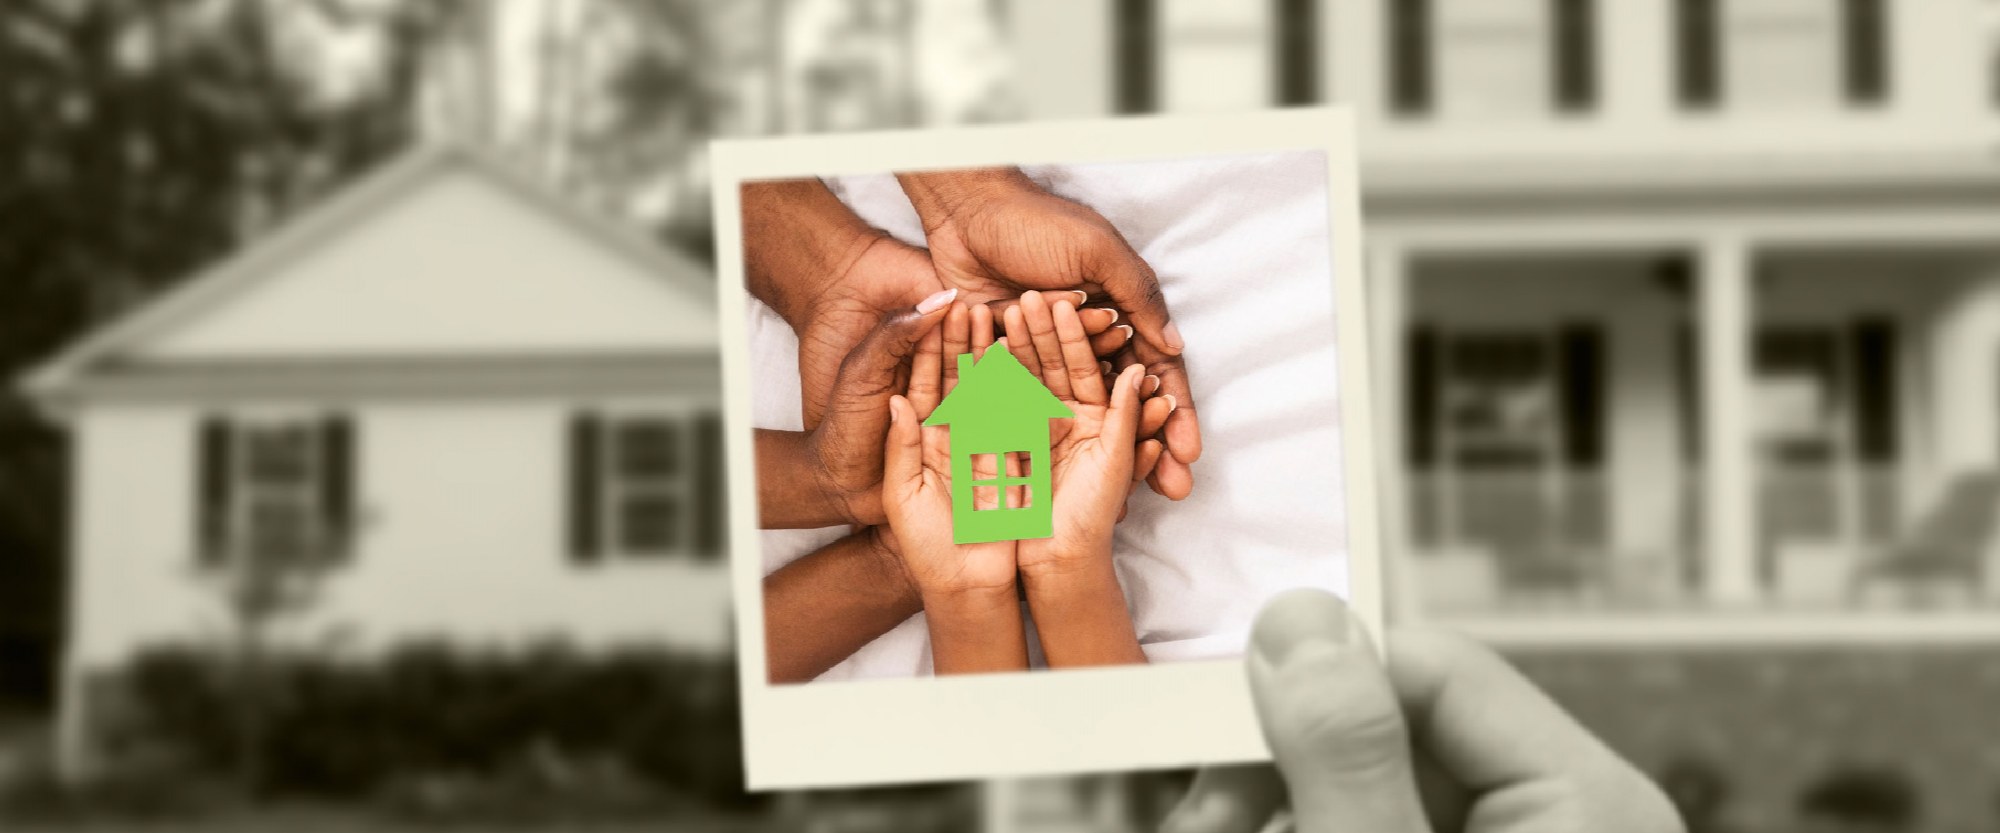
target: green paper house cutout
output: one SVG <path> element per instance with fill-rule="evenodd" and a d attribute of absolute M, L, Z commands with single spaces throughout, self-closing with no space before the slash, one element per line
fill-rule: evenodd
<path fill-rule="evenodd" d="M 954 540 L 958 545 L 1052 537 L 1050 419 L 1074 417 L 1073 413 L 1014 357 L 1002 341 L 976 362 L 970 353 L 957 356 L 959 382 L 923 425 L 950 425 L 950 444 Z M 999 463 L 1005 453 L 1022 453 L 1027 461 L 1028 475 L 1010 478 Z M 973 456 L 993 453 L 996 477 L 974 481 Z M 975 488 L 995 488 L 1001 498 L 998 508 L 975 509 Z M 1006 507 L 1005 488 L 1027 485 L 1026 507 Z"/>

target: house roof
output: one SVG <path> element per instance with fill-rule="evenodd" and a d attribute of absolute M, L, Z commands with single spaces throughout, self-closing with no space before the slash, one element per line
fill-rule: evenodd
<path fill-rule="evenodd" d="M 1074 413 L 1016 359 L 1002 340 L 975 362 L 970 353 L 959 356 L 959 381 L 926 421 L 925 425 L 996 423 L 1011 421 L 1042 420 L 1073 417 Z"/>
<path fill-rule="evenodd" d="M 449 174 L 470 174 L 576 237 L 587 241 L 607 256 L 626 261 L 638 272 L 698 304 L 704 316 L 713 313 L 715 293 L 711 268 L 690 257 L 663 247 L 639 230 L 615 220 L 593 214 L 523 174 L 506 161 L 482 151 L 453 144 L 432 144 L 418 147 L 386 163 L 258 237 L 241 250 L 80 339 L 21 378 L 22 389 L 44 407 L 95 374 L 119 367 L 122 359 L 149 342 L 206 316 L 283 272 L 290 261 L 363 226 L 366 222 L 412 198 L 422 187 Z"/>

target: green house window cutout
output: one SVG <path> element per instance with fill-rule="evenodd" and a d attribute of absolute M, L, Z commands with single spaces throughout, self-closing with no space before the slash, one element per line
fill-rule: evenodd
<path fill-rule="evenodd" d="M 1014 358 L 1003 342 L 993 345 L 977 363 L 969 353 L 957 357 L 959 382 L 923 424 L 950 426 L 951 469 L 954 541 L 959 544 L 1045 538 L 1053 535 L 1051 491 L 1049 419 L 1071 418 L 1075 414 Z M 999 462 L 1009 453 L 1018 455 L 1025 474 L 1009 476 Z M 990 476 L 975 480 L 974 457 L 991 454 Z M 988 501 L 992 508 L 976 509 L 975 490 L 1000 498 Z M 1025 487 L 1017 497 L 1008 494 L 1015 487 Z"/>

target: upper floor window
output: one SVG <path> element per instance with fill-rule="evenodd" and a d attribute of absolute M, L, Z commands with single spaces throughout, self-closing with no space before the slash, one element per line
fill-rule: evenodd
<path fill-rule="evenodd" d="M 720 420 L 714 413 L 686 414 L 639 413 L 608 415 L 585 413 L 574 416 L 571 428 L 571 554 L 576 561 L 594 561 L 606 555 L 639 558 L 685 555 L 711 559 L 722 555 L 725 498 L 723 484 Z"/>
<path fill-rule="evenodd" d="M 1252 3 L 1164 3 L 1157 0 L 1114 0 L 1112 50 L 1114 107 L 1118 113 L 1236 110 L 1315 103 L 1321 100 L 1320 10 L 1318 0 L 1268 0 Z"/>
<path fill-rule="evenodd" d="M 1689 109 L 1705 109 L 1723 106 L 1744 110 L 1879 104 L 1886 98 L 1889 86 L 1889 25 L 1884 0 L 1676 0 L 1677 98 Z"/>
<path fill-rule="evenodd" d="M 1391 111 L 1399 115 L 1511 115 L 1590 111 L 1596 107 L 1598 87 L 1596 0 L 1391 0 L 1387 8 L 1388 96 Z"/>

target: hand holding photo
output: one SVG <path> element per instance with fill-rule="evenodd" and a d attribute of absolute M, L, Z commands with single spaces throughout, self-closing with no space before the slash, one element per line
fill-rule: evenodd
<path fill-rule="evenodd" d="M 1261 603 L 1290 588 L 1336 592 L 1371 629 L 1381 625 L 1356 189 L 1346 115 L 1322 109 L 1205 120 L 1168 119 L 717 143 L 715 161 L 733 482 L 732 518 L 749 779 L 753 788 L 963 778 L 1268 759 L 1240 664 Z"/>

